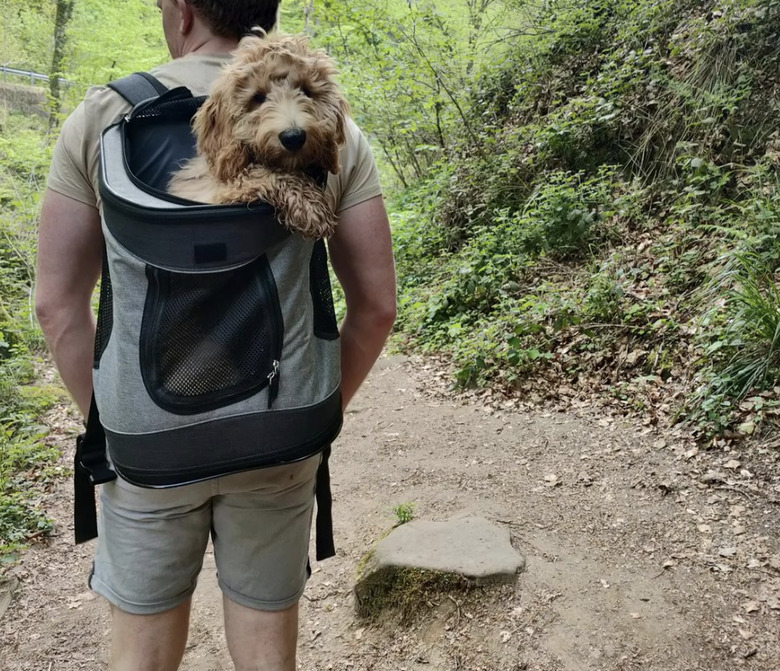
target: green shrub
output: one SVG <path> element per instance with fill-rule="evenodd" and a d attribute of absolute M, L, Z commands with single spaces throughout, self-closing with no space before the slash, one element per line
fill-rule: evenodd
<path fill-rule="evenodd" d="M 60 390 L 35 384 L 36 370 L 35 359 L 43 341 L 31 315 L 35 238 L 39 198 L 51 153 L 45 130 L 37 119 L 11 114 L 6 121 L 7 132 L 0 139 L 0 556 L 9 554 L 20 548 L 28 537 L 50 530 L 50 523 L 38 507 L 42 482 L 58 472 L 54 465 L 60 453 L 44 441 L 46 430 L 38 424 L 39 418 L 62 395 Z"/>

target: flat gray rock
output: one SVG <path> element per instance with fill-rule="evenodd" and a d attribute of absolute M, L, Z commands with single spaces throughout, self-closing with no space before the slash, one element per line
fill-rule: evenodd
<path fill-rule="evenodd" d="M 4 580 L 0 581 L 0 619 L 2 619 L 11 603 L 13 598 L 13 595 L 19 584 L 19 581 L 13 577 L 8 580 Z"/>
<path fill-rule="evenodd" d="M 378 544 L 374 556 L 379 566 L 395 566 L 458 574 L 471 579 L 494 579 L 511 581 L 519 569 L 524 566 L 524 558 L 512 547 L 508 530 L 497 526 L 482 518 L 470 517 L 445 522 L 413 521 L 396 528 Z"/>
<path fill-rule="evenodd" d="M 440 586 L 444 590 L 454 585 L 453 579 L 480 584 L 513 582 L 518 571 L 525 567 L 525 559 L 512 546 L 508 530 L 476 516 L 442 522 L 418 520 L 399 526 L 379 542 L 362 569 L 355 590 L 358 613 L 364 616 L 395 600 L 388 597 L 389 592 L 401 589 L 412 593 L 421 586 L 411 576 L 424 576 L 424 588 Z"/>

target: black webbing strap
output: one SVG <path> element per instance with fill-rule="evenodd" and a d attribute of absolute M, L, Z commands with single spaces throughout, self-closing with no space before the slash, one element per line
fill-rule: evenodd
<path fill-rule="evenodd" d="M 117 477 L 115 472 L 109 468 L 107 461 L 105 434 L 101 424 L 94 394 L 92 395 L 86 431 L 77 438 L 77 445 L 74 463 L 74 528 L 76 545 L 97 537 L 97 515 L 95 499 L 95 485 L 112 481 Z"/>
<path fill-rule="evenodd" d="M 144 72 L 137 72 L 114 81 L 107 84 L 107 86 L 117 92 L 128 102 L 134 106 L 145 100 L 159 96 L 169 90 L 151 74 Z"/>
<path fill-rule="evenodd" d="M 317 512 L 315 525 L 316 531 L 316 559 L 320 561 L 336 555 L 333 534 L 332 511 L 332 500 L 328 460 L 330 456 L 331 450 L 330 445 L 322 454 L 322 459 L 316 475 L 316 494 Z"/>

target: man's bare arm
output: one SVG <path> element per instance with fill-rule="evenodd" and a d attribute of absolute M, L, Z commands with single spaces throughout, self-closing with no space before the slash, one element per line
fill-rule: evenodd
<path fill-rule="evenodd" d="M 35 310 L 46 340 L 63 381 L 85 417 L 88 412 L 92 390 L 92 370 L 95 330 L 95 319 L 91 306 L 91 295 L 101 271 L 103 242 L 100 227 L 100 218 L 97 209 L 47 189 L 45 195 L 40 219 Z"/>
<path fill-rule="evenodd" d="M 344 291 L 346 302 L 346 316 L 341 326 L 342 398 L 346 407 L 378 357 L 395 320 L 396 312 L 396 298 L 395 275 L 389 224 L 382 197 L 378 196 L 342 211 L 336 232 L 329 242 L 331 263 Z"/>

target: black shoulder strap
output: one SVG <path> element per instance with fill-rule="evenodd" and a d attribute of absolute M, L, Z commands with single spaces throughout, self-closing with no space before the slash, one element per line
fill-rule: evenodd
<path fill-rule="evenodd" d="M 98 536 L 95 497 L 95 485 L 105 483 L 115 479 L 117 474 L 107 464 L 105 434 L 100 421 L 97 405 L 93 393 L 86 428 L 86 432 L 78 437 L 74 465 L 74 528 L 76 545 Z"/>
<path fill-rule="evenodd" d="M 168 91 L 167 87 L 165 86 L 151 74 L 144 72 L 137 72 L 114 81 L 106 85 L 118 93 L 133 106 L 145 100 L 159 96 Z"/>

